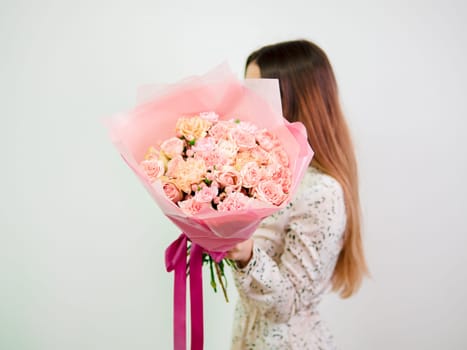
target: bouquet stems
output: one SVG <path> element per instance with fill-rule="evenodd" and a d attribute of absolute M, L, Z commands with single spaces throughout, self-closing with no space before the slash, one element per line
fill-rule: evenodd
<path fill-rule="evenodd" d="M 222 264 L 223 266 L 222 261 L 218 264 L 219 263 L 215 263 L 216 273 L 217 273 L 217 277 L 221 285 L 222 290 L 226 301 L 228 303 L 229 301 L 226 289 L 227 281 L 224 274 L 223 268 L 221 269 L 220 265 Z M 224 277 L 225 281 L 225 285 L 224 286 L 224 281 L 222 277 Z"/>
<path fill-rule="evenodd" d="M 203 265 L 208 263 L 210 272 L 210 285 L 217 294 L 217 283 L 219 283 L 221 287 L 225 300 L 228 304 L 229 300 L 227 290 L 227 279 L 224 272 L 225 263 L 226 264 L 234 268 L 237 268 L 234 262 L 228 259 L 223 259 L 218 263 L 208 254 L 204 253 L 203 256 Z M 186 269 L 186 275 L 188 276 L 190 274 L 189 263 L 188 259 Z M 190 250 L 191 246 L 188 246 L 187 251 L 187 256 L 190 257 Z"/>
<path fill-rule="evenodd" d="M 219 283 L 221 287 L 224 297 L 227 303 L 229 302 L 227 291 L 227 280 L 224 271 L 224 260 L 231 266 L 231 262 L 227 259 L 223 259 L 218 264 L 213 258 L 206 253 L 202 261 L 205 263 L 209 263 L 210 273 L 210 279 L 211 279 L 210 283 L 215 293 L 217 293 L 217 283 Z"/>

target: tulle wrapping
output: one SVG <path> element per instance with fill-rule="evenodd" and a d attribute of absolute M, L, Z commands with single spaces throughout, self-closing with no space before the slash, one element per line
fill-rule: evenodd
<path fill-rule="evenodd" d="M 227 65 L 221 65 L 204 75 L 191 77 L 175 84 L 143 87 L 139 92 L 139 103 L 134 109 L 110 118 L 107 122 L 112 140 L 125 161 L 135 173 L 166 216 L 173 222 L 194 242 L 209 252 L 225 252 L 236 244 L 249 238 L 257 228 L 261 220 L 282 208 L 291 200 L 313 156 L 313 152 L 307 141 L 307 133 L 302 123 L 289 123 L 282 115 L 282 111 L 278 81 L 274 79 L 248 79 L 242 82 L 236 78 Z M 289 157 L 292 183 L 288 198 L 278 207 L 256 201 L 251 209 L 232 212 L 219 212 L 213 209 L 204 211 L 193 216 L 188 215 L 166 197 L 160 181 L 152 183 L 147 179 L 139 165 L 150 146 L 175 135 L 175 125 L 178 118 L 210 111 L 216 112 L 221 120 L 238 119 L 251 122 L 276 134 Z"/>

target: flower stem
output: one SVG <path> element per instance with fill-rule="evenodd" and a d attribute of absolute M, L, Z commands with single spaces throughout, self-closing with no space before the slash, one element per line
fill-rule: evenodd
<path fill-rule="evenodd" d="M 228 303 L 229 301 L 226 289 L 223 281 L 222 278 L 223 273 L 222 273 L 218 263 L 215 263 L 216 273 L 217 273 L 217 277 L 221 285 L 222 290 L 226 301 Z"/>
<path fill-rule="evenodd" d="M 217 288 L 214 275 L 213 266 L 213 259 L 209 256 L 210 273 L 211 277 L 211 285 L 215 292 L 217 292 Z M 217 267 L 217 264 L 216 265 Z"/>

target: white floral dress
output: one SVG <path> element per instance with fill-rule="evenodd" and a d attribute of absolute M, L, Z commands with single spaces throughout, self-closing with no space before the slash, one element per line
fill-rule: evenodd
<path fill-rule="evenodd" d="M 232 350 L 283 350 L 292 349 L 309 350 L 318 349 L 322 350 L 335 349 L 333 338 L 321 320 L 317 308 L 322 296 L 330 288 L 330 281 L 343 241 L 343 235 L 346 223 L 346 214 L 342 188 L 336 180 L 310 166 L 292 202 L 285 208 L 263 221 L 254 235 L 253 257 L 245 267 L 233 272 L 235 283 L 239 293 L 239 298 L 235 311 L 235 318 L 233 327 Z"/>

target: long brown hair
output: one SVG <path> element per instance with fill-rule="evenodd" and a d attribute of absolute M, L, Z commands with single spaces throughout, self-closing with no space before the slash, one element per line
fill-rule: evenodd
<path fill-rule="evenodd" d="M 348 127 L 339 103 L 337 83 L 330 63 L 324 51 L 315 44 L 305 40 L 297 40 L 266 46 L 254 52 L 248 57 L 245 69 L 251 63 L 255 63 L 259 67 L 262 78 L 278 78 L 279 82 L 284 116 L 291 122 L 298 121 L 302 122 L 306 127 L 310 144 L 315 153 L 311 165 L 334 178 L 340 183 L 344 194 L 347 217 L 347 221 L 344 237 L 344 245 L 339 255 L 332 279 L 332 289 L 346 299 L 357 291 L 361 284 L 363 278 L 368 272 L 362 246 L 357 166 L 354 150 Z"/>

